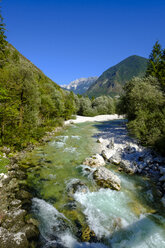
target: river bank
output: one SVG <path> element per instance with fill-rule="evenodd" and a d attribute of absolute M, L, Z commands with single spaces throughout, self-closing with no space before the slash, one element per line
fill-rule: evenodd
<path fill-rule="evenodd" d="M 31 165 L 24 167 L 21 166 L 19 162 L 26 158 L 26 154 L 32 151 L 37 147 L 48 142 L 59 132 L 67 125 L 74 122 L 78 123 L 86 121 L 97 120 L 102 119 L 100 120 L 115 119 L 119 117 L 116 115 L 106 115 L 108 116 L 89 117 L 85 117 L 77 116 L 76 119 L 67 121 L 64 123 L 64 127 L 58 127 L 51 131 L 46 133 L 44 137 L 35 145 L 31 144 L 23 150 L 14 154 L 11 153 L 10 148 L 4 147 L 2 150 L 3 154 L 0 158 L 4 159 L 9 160 L 8 164 L 5 168 L 4 172 L 0 174 L 0 196 L 1 194 L 0 203 L 0 240 L 1 248 L 9 248 L 13 246 L 15 248 L 22 248 L 31 247 L 35 244 L 35 240 L 37 239 L 39 234 L 37 221 L 32 217 L 29 213 L 31 206 L 31 200 L 33 196 L 26 182 L 27 176 L 27 168 Z"/>
<path fill-rule="evenodd" d="M 26 157 L 27 153 L 32 152 L 36 147 L 49 141 L 60 131 L 63 129 L 59 127 L 51 131 L 46 133 L 44 137 L 35 145 L 31 144 L 23 150 L 14 154 L 10 153 L 10 148 L 4 147 L 3 150 L 3 158 L 9 161 L 5 169 L 5 173 L 0 173 L 0 236 L 0 248 L 24 248 L 35 247 L 35 243 L 39 235 L 38 224 L 37 220 L 33 218 L 31 214 L 29 214 L 31 207 L 33 195 L 31 193 L 26 181 L 27 179 L 27 168 L 21 166 L 20 162 Z"/>
<path fill-rule="evenodd" d="M 13 160 L 11 168 L 9 171 L 9 178 L 1 178 L 1 182 L 5 179 L 6 181 L 0 189 L 7 189 L 7 192 L 12 192 L 12 196 L 1 191 L 5 196 L 7 200 L 5 214 L 9 214 L 12 220 L 8 227 L 3 216 L 1 224 L 0 240 L 8 242 L 3 246 L 8 248 L 7 244 L 14 244 L 13 247 L 30 247 L 26 240 L 36 239 L 38 235 L 37 230 L 39 224 L 40 232 L 48 241 L 47 246 L 36 246 L 39 247 L 52 247 L 51 245 L 58 245 L 54 239 L 59 240 L 60 247 L 80 247 L 72 233 L 71 235 L 70 227 L 66 226 L 65 219 L 71 217 L 70 221 L 72 222 L 73 215 L 82 210 L 76 207 L 76 201 L 82 205 L 86 204 L 87 208 L 85 207 L 88 214 L 85 214 L 90 230 L 87 226 L 81 235 L 81 240 L 88 241 L 86 240 L 97 242 L 98 238 L 93 234 L 91 230 L 95 230 L 95 234 L 99 233 L 98 228 L 103 234 L 108 233 L 108 228 L 113 228 L 114 225 L 120 226 L 122 218 L 117 217 L 114 211 L 115 206 L 109 206 L 110 202 L 105 203 L 101 196 L 107 196 L 110 201 L 110 197 L 115 197 L 116 205 L 119 200 L 115 192 L 97 188 L 90 179 L 91 175 L 87 176 L 81 175 L 82 162 L 91 149 L 91 156 L 94 151 L 92 148 L 96 142 L 97 146 L 94 152 L 98 152 L 105 160 L 106 167 L 113 163 L 116 168 L 115 171 L 119 171 L 119 177 L 121 169 L 132 174 L 147 172 L 148 177 L 152 171 L 157 171 L 152 169 L 159 167 L 163 168 L 163 160 L 142 147 L 129 137 L 125 128 L 124 120 L 116 123 L 105 121 L 100 124 L 100 117 L 94 123 L 95 131 L 91 131 L 92 124 L 86 125 L 84 121 L 84 117 L 80 118 L 81 124 L 77 127 L 71 120 L 71 124 L 67 129 L 63 130 L 59 129 L 59 135 L 54 129 L 53 133 L 48 133 L 43 139 L 43 146 L 36 147 L 35 156 L 30 159 L 19 166 L 19 161 L 23 159 L 28 151 L 20 153 L 17 160 Z M 100 227 L 92 221 L 91 215 L 94 210 L 93 201 L 88 206 L 88 199 L 101 197 L 100 201 L 113 211 L 116 217 L 111 216 L 111 218 L 118 222 L 110 227 L 107 222 L 107 226 L 99 222 Z M 32 200 L 32 208 L 36 214 L 39 223 L 36 222 L 31 215 L 24 217 L 28 214 L 32 196 L 29 191 L 29 182 L 27 186 L 27 173 L 32 189 L 38 192 Z M 15 218 L 11 217 L 18 209 L 21 217 L 20 221 L 23 232 L 14 230 Z M 81 188 L 85 193 L 76 190 L 70 191 L 69 201 L 68 203 L 68 193 L 65 191 L 72 185 L 76 178 L 79 180 Z M 24 227 L 28 224 L 33 226 L 31 234 L 26 231 L 24 236 Z M 18 202 L 18 192 L 22 192 L 25 197 Z M 161 181 L 157 186 L 161 187 L 161 194 L 163 185 Z M 146 163 L 145 169 L 141 168 L 143 162 Z M 119 192 L 120 196 L 124 200 L 123 192 Z M 121 160 L 124 161 L 127 166 L 122 166 Z M 17 199 L 14 208 L 12 202 Z M 86 190 L 85 183 L 91 191 Z M 88 247 L 85 242 L 82 247 Z M 157 172 L 153 178 L 157 179 Z M 71 242 L 68 246 L 66 240 Z M 91 135 L 93 140 L 88 140 Z M 9 243 L 10 240 L 16 243 Z M 83 156 L 79 153 L 83 151 Z M 62 228 L 66 228 L 66 233 Z M 136 166 L 133 162 L 137 161 Z M 120 118 L 115 117 L 117 121 Z M 34 147 L 29 148 L 32 151 Z M 121 246 L 112 246 L 116 248 Z M 19 179 L 15 182 L 15 178 Z M 125 211 L 124 207 L 121 211 Z M 78 220 L 76 216 L 76 224 Z M 56 232 L 52 232 L 53 228 Z M 80 142 L 82 138 L 85 139 Z M 18 181 L 20 185 L 18 188 Z M 43 228 L 43 221 L 45 226 Z"/>

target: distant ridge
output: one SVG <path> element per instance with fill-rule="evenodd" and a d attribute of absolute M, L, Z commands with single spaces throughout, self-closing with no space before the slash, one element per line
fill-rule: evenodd
<path fill-rule="evenodd" d="M 89 96 L 90 97 L 94 96 L 96 97 L 102 95 L 109 95 L 113 97 L 114 96 L 118 95 L 122 92 L 122 88 L 125 83 L 131 79 L 136 76 L 140 77 L 144 76 L 147 66 L 147 62 L 149 61 L 145 58 L 140 56 L 134 55 L 125 59 L 116 65 L 112 67 L 111 67 L 107 70 L 97 79 L 95 83 L 91 85 L 85 94 Z"/>
<path fill-rule="evenodd" d="M 98 78 L 99 77 L 90 77 L 86 78 L 83 78 L 77 79 L 73 81 L 68 85 L 61 85 L 61 87 L 67 90 L 72 91 L 76 94 L 82 94 L 86 92 L 91 85 L 95 83 Z"/>

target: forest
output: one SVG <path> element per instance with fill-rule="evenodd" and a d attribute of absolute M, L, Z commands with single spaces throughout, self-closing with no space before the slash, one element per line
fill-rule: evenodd
<path fill-rule="evenodd" d="M 122 95 L 118 104 L 118 109 L 119 113 L 125 113 L 128 120 L 128 128 L 131 134 L 133 134 L 142 144 L 146 146 L 153 147 L 159 152 L 165 156 L 165 149 L 164 151 L 165 143 L 165 49 L 162 48 L 158 41 L 157 41 L 153 47 L 153 49 L 150 55 L 147 69 L 145 77 L 141 78 L 134 78 L 130 81 L 125 84 L 124 89 L 124 94 Z"/>
<path fill-rule="evenodd" d="M 13 148 L 13 150 L 18 150 L 25 147 L 30 143 L 35 143 L 44 135 L 46 131 L 50 131 L 54 127 L 62 125 L 64 120 L 71 118 L 73 114 L 87 115 L 87 116 L 100 114 L 113 113 L 115 112 L 114 99 L 105 96 L 90 100 L 88 97 L 77 96 L 71 92 L 63 90 L 55 83 L 43 74 L 40 70 L 24 57 L 10 44 L 6 41 L 5 28 L 2 16 L 0 16 L 0 146 L 9 146 Z"/>
<path fill-rule="evenodd" d="M 30 143 L 35 143 L 48 131 L 57 126 L 62 125 L 64 120 L 71 118 L 75 114 L 87 116 L 93 116 L 101 114 L 115 114 L 113 113 L 125 114 L 128 121 L 128 128 L 131 134 L 135 136 L 144 145 L 154 147 L 163 154 L 164 153 L 165 139 L 165 49 L 162 49 L 158 41 L 155 44 L 149 58 L 148 65 L 145 77 L 141 78 L 136 77 L 125 84 L 123 93 L 119 99 L 108 96 L 102 96 L 89 98 L 66 91 L 62 89 L 15 49 L 13 46 L 6 41 L 5 26 L 2 16 L 0 16 L 0 146 L 10 146 L 15 150 L 24 148 Z"/>

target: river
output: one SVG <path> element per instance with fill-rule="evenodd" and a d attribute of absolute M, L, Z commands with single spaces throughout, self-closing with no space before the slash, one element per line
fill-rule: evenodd
<path fill-rule="evenodd" d="M 124 128 L 125 134 L 127 129 L 123 125 L 123 120 L 117 120 L 108 122 L 96 123 L 89 122 L 68 126 L 48 143 L 35 149 L 28 157 L 28 161 L 32 166 L 28 171 L 28 183 L 32 190 L 34 197 L 32 201 L 32 213 L 37 219 L 39 223 L 40 234 L 40 238 L 38 242 L 38 247 L 47 248 L 63 247 L 74 248 L 96 247 L 101 248 L 107 247 L 118 248 L 165 248 L 165 215 L 162 207 L 155 193 L 155 188 L 150 179 L 136 175 L 128 175 L 117 170 L 117 166 L 107 164 L 106 167 L 115 173 L 121 180 L 121 191 L 99 188 L 95 183 L 91 175 L 82 164 L 85 158 L 99 151 L 99 144 L 95 141 L 100 133 L 104 133 L 110 127 L 116 126 Z M 83 186 L 83 190 L 74 190 L 73 186 L 75 182 L 81 182 Z"/>

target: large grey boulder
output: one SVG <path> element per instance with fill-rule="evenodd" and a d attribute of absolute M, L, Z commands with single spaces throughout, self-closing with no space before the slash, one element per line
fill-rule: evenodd
<path fill-rule="evenodd" d="M 121 161 L 121 156 L 120 152 L 116 152 L 114 155 L 109 158 L 109 162 L 116 165 L 119 165 Z"/>
<path fill-rule="evenodd" d="M 97 169 L 96 169 L 93 174 L 93 177 L 97 184 L 102 187 L 105 188 L 109 188 L 119 191 L 121 187 L 120 183 L 120 179 L 116 175 L 106 168 L 105 167 L 101 167 Z"/>
<path fill-rule="evenodd" d="M 125 172 L 130 174 L 134 174 L 136 171 L 136 167 L 128 161 L 126 160 L 122 160 L 120 163 L 120 168 Z"/>
<path fill-rule="evenodd" d="M 100 167 L 105 165 L 105 162 L 102 156 L 98 154 L 94 155 L 92 157 L 88 158 L 86 158 L 86 160 L 82 163 L 85 165 L 92 167 Z"/>

